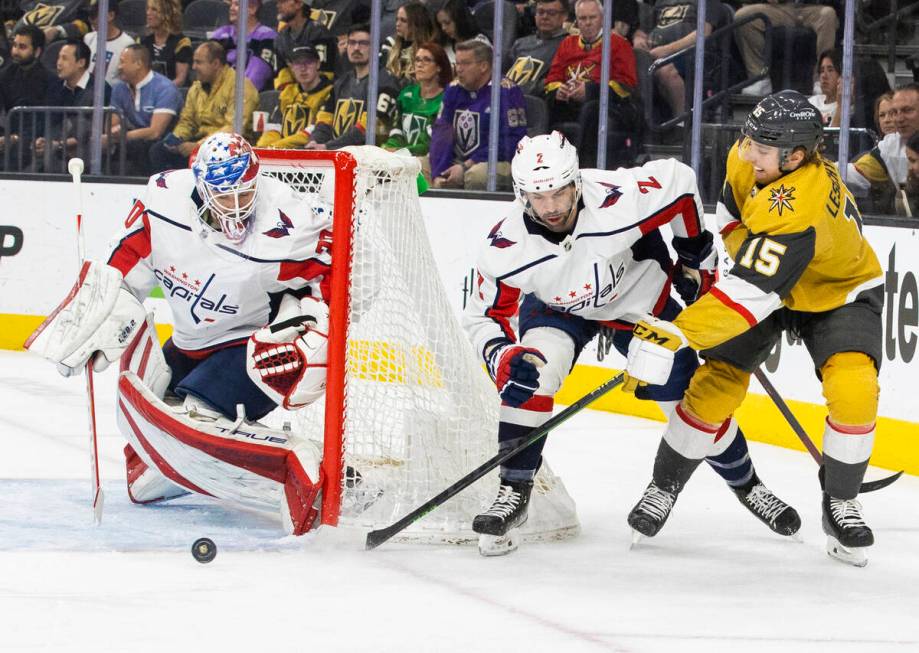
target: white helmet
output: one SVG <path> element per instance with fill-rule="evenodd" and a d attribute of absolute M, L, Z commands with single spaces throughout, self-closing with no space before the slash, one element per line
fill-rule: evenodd
<path fill-rule="evenodd" d="M 573 183 L 576 191 L 575 204 L 581 197 L 581 180 L 577 150 L 559 131 L 553 131 L 549 134 L 536 136 L 532 138 L 525 136 L 519 141 L 511 166 L 514 191 L 516 196 L 532 216 L 526 192 L 543 192 L 564 187 Z"/>
<path fill-rule="evenodd" d="M 202 218 L 206 209 L 216 218 L 228 240 L 235 243 L 241 242 L 247 234 L 247 221 L 254 210 L 258 191 L 259 159 L 250 144 L 239 134 L 220 132 L 209 137 L 200 146 L 192 166 L 196 187 L 203 204 L 198 213 Z M 246 202 L 240 203 L 240 193 L 251 193 Z M 230 197 L 231 202 L 223 204 L 215 200 Z"/>

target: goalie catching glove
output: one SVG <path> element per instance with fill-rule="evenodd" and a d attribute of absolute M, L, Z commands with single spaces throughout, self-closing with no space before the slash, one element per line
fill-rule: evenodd
<path fill-rule="evenodd" d="M 687 340 L 679 328 L 672 323 L 649 316 L 647 319 L 639 321 L 633 329 L 633 336 L 629 344 L 626 369 L 628 377 L 624 386 L 625 390 L 633 391 L 639 382 L 651 385 L 662 385 L 667 382 L 673 366 L 676 353 L 682 348 L 688 346 Z"/>
<path fill-rule="evenodd" d="M 321 299 L 309 297 L 299 300 L 291 295 L 284 295 L 275 321 L 251 335 L 247 345 L 247 371 L 250 378 L 265 394 L 286 409 L 302 408 L 323 396 L 326 382 L 329 314 L 328 307 Z"/>
<path fill-rule="evenodd" d="M 487 364 L 488 371 L 495 383 L 500 397 L 505 404 L 512 407 L 519 407 L 531 398 L 539 387 L 539 369 L 547 362 L 545 357 L 539 350 L 514 344 L 496 346 L 488 353 Z"/>
<path fill-rule="evenodd" d="M 713 245 L 713 237 L 710 231 L 703 231 L 697 236 L 689 238 L 674 237 L 673 246 L 679 258 L 674 269 L 673 284 L 682 299 L 687 305 L 691 304 L 708 292 L 717 280 L 718 254 Z"/>
<path fill-rule="evenodd" d="M 54 311 L 26 341 L 25 348 L 57 364 L 59 372 L 65 376 L 77 375 L 90 359 L 93 363 L 93 370 L 100 372 L 119 359 L 146 320 L 146 312 L 142 304 L 123 284 L 121 271 L 103 263 L 88 260 L 83 263 L 78 280 L 69 294 Z"/>

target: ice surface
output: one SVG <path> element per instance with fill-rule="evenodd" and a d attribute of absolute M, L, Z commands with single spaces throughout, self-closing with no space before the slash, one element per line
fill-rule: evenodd
<path fill-rule="evenodd" d="M 578 504 L 583 534 L 570 541 L 526 546 L 509 557 L 485 559 L 473 547 L 388 544 L 373 552 L 361 551 L 360 539 L 328 529 L 312 537 L 288 538 L 273 520 L 191 496 L 156 508 L 132 506 L 125 496 L 121 438 L 115 430 L 113 407 L 114 372 L 102 375 L 97 384 L 102 468 L 107 499 L 102 526 L 92 526 L 83 382 L 59 377 L 52 366 L 23 353 L 0 353 L 0 651 L 156 651 L 353 651 L 540 651 L 795 652 L 919 652 L 919 478 L 905 477 L 887 489 L 862 497 L 866 516 L 878 536 L 865 570 L 830 560 L 824 552 L 815 467 L 806 454 L 751 443 L 752 454 L 765 483 L 802 512 L 804 544 L 775 536 L 749 514 L 711 471 L 700 467 L 661 534 L 629 551 L 630 533 L 624 518 L 648 481 L 661 424 L 588 411 L 571 420 L 548 440 L 547 454 Z M 220 553 L 211 565 L 196 564 L 188 550 L 201 535 L 214 538 Z M 868 470 L 872 478 L 887 472 Z"/>

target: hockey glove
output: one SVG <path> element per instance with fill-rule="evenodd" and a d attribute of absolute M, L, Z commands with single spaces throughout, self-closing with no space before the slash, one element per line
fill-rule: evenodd
<path fill-rule="evenodd" d="M 635 324 L 632 338 L 629 344 L 626 369 L 628 377 L 624 389 L 632 392 L 639 382 L 651 385 L 662 385 L 667 382 L 672 369 L 676 352 L 689 344 L 680 329 L 670 322 L 650 317 Z"/>
<path fill-rule="evenodd" d="M 70 293 L 52 313 L 26 341 L 25 348 L 57 364 L 58 370 L 64 376 L 79 374 L 88 360 L 92 360 L 94 371 L 100 372 L 120 358 L 122 353 L 131 343 L 146 319 L 146 312 L 143 306 L 125 285 L 120 271 L 103 263 L 87 260 L 82 266 L 79 278 Z"/>
<path fill-rule="evenodd" d="M 512 344 L 503 346 L 496 346 L 489 353 L 487 363 L 488 371 L 495 383 L 499 394 L 504 404 L 513 407 L 519 407 L 531 398 L 539 387 L 539 369 L 548 361 L 539 350 Z"/>
<path fill-rule="evenodd" d="M 296 409 L 312 403 L 324 394 L 327 367 L 328 307 L 323 301 L 309 296 L 299 300 L 290 295 L 282 297 L 281 307 L 274 322 L 254 333 L 247 342 L 247 371 L 250 378 L 263 392 L 286 409 Z"/>
<path fill-rule="evenodd" d="M 718 255 L 713 245 L 713 237 L 710 231 L 704 231 L 697 236 L 690 238 L 674 237 L 673 244 L 678 256 L 678 260 L 674 267 L 673 284 L 683 301 L 688 305 L 694 302 L 710 290 L 717 278 Z"/>

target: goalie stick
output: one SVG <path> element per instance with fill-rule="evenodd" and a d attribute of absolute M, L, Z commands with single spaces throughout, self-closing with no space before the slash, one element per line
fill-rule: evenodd
<path fill-rule="evenodd" d="M 503 463 L 547 435 L 549 431 L 558 426 L 588 406 L 596 400 L 624 382 L 626 374 L 620 373 L 578 400 L 540 426 L 533 429 L 528 435 L 524 436 L 516 447 L 505 452 L 497 454 L 441 492 L 388 527 L 371 531 L 367 534 L 365 549 L 371 550 L 379 546 L 409 526 L 422 518 Z"/>
<path fill-rule="evenodd" d="M 819 466 L 818 478 L 822 489 L 824 486 L 824 479 L 825 469 L 822 455 L 776 389 L 760 368 L 754 371 L 754 375 L 803 444 Z M 860 488 L 860 493 L 872 492 L 883 488 L 893 483 L 903 474 L 902 470 L 896 474 L 874 481 L 863 482 Z"/>
<path fill-rule="evenodd" d="M 94 398 L 93 363 L 92 355 L 85 364 L 86 386 L 86 391 L 88 403 L 88 413 L 90 445 L 91 478 L 93 489 L 92 509 L 94 522 L 101 525 L 104 500 L 104 495 L 101 485 L 98 452 L 98 442 Z M 82 267 L 85 257 L 85 249 L 82 225 L 83 213 L 81 178 L 84 168 L 84 161 L 79 158 L 71 158 L 68 163 L 68 171 L 71 175 L 77 197 L 76 225 L 77 231 L 78 265 Z"/>

